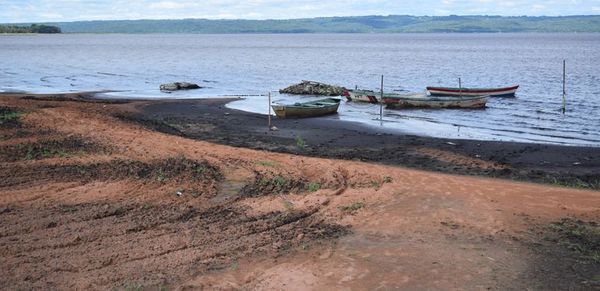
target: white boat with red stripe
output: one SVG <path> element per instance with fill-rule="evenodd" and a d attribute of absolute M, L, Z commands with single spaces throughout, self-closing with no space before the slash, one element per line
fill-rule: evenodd
<path fill-rule="evenodd" d="M 374 103 L 378 103 L 380 94 L 371 90 L 345 90 L 343 94 L 347 99 L 348 101 L 363 102 Z"/>

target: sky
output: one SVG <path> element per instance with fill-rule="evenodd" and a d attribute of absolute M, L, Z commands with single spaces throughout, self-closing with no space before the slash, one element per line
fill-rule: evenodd
<path fill-rule="evenodd" d="M 428 15 L 433 16 L 454 15 L 551 16 L 578 15 L 600 15 L 600 0 L 430 0 L 403 1 L 399 0 L 294 0 L 290 1 L 280 0 L 113 0 L 0 0 L 0 23 L 41 22 L 57 22 L 87 20 L 150 19 L 171 19 L 194 18 L 221 19 L 282 19 L 336 16 L 383 15 Z"/>

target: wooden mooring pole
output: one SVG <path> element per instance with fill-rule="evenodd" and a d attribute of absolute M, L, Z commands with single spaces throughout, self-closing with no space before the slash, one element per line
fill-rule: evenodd
<path fill-rule="evenodd" d="M 563 60 L 563 95 L 562 93 L 563 100 L 562 113 L 565 114 L 566 110 L 566 60 Z"/>
<path fill-rule="evenodd" d="M 384 77 L 385 76 L 381 75 L 381 86 L 380 91 L 381 89 L 380 96 L 380 101 L 379 99 L 380 107 L 380 120 L 382 121 L 383 119 L 382 117 L 383 113 L 383 81 Z"/>
<path fill-rule="evenodd" d="M 271 94 L 269 91 L 268 96 L 268 126 L 270 130 L 272 126 L 271 121 Z"/>
<path fill-rule="evenodd" d="M 461 79 L 459 76 L 458 80 L 459 84 L 459 92 L 461 98 L 462 96 L 462 86 Z"/>

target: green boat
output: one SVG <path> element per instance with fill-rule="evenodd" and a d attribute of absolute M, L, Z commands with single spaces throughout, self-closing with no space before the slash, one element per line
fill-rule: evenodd
<path fill-rule="evenodd" d="M 340 103 L 340 99 L 334 98 L 326 98 L 322 99 L 308 102 L 298 103 L 287 105 L 271 105 L 274 111 L 278 118 L 300 118 L 320 116 L 330 114 L 336 114 Z"/>

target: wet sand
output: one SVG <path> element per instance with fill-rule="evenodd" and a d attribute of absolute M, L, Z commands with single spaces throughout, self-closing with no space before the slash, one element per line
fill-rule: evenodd
<path fill-rule="evenodd" d="M 279 129 L 275 131 L 268 130 L 267 116 L 225 108 L 225 104 L 236 99 L 215 99 L 211 100 L 187 100 L 160 102 L 139 103 L 136 107 L 139 111 L 123 118 L 131 121 L 140 122 L 160 131 L 227 145 L 303 155 L 321 157 L 372 162 L 454 174 L 482 176 L 587 188 L 600 189 L 600 147 L 565 146 L 511 142 L 443 139 L 401 134 L 380 128 L 372 127 L 357 123 L 328 118 L 290 119 L 279 119 L 273 116 L 272 123 Z M 298 139 L 305 143 L 304 147 L 298 147 Z"/>

